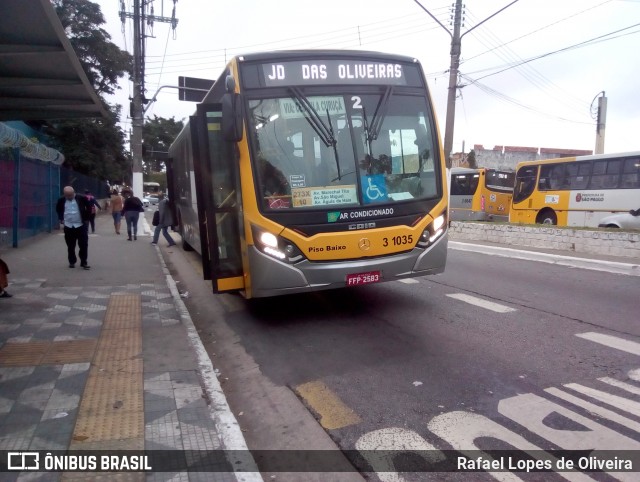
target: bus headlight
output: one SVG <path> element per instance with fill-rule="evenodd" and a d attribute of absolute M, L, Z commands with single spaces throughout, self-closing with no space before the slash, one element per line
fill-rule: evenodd
<path fill-rule="evenodd" d="M 436 231 L 440 230 L 445 223 L 446 214 L 444 213 L 439 216 L 431 223 L 434 230 Z"/>
<path fill-rule="evenodd" d="M 446 211 L 439 216 L 434 219 L 427 227 L 423 232 L 417 244 L 420 248 L 426 248 L 435 242 L 439 238 L 442 236 L 445 231 L 446 221 Z"/>
<path fill-rule="evenodd" d="M 267 232 L 262 232 L 259 239 L 260 243 L 266 247 L 274 248 L 278 248 L 278 243 L 277 238 L 274 234 Z"/>
<path fill-rule="evenodd" d="M 252 225 L 252 229 L 255 246 L 263 253 L 281 261 L 293 264 L 303 259 L 302 253 L 294 244 L 282 237 L 266 231 Z"/>

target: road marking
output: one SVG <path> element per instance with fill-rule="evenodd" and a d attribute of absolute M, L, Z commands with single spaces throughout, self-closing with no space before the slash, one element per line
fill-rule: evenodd
<path fill-rule="evenodd" d="M 633 394 L 640 395 L 640 388 L 620 381 L 609 377 L 605 377 L 597 379 L 602 382 L 622 389 Z"/>
<path fill-rule="evenodd" d="M 445 456 L 416 432 L 408 429 L 396 427 L 391 427 L 366 433 L 356 441 L 355 447 L 369 463 L 382 482 L 402 482 L 406 479 L 397 473 L 394 456 L 399 451 L 411 453 L 415 456 L 424 458 L 428 463 L 433 464 L 445 460 Z"/>
<path fill-rule="evenodd" d="M 501 400 L 498 404 L 498 413 L 510 419 L 531 432 L 545 439 L 561 449 L 568 450 L 592 450 L 596 447 L 600 450 L 640 450 L 640 442 L 635 440 L 549 400 L 534 394 L 530 393 Z M 555 427 L 547 423 L 547 418 L 555 414 L 565 417 L 583 426 L 574 430 Z M 637 481 L 637 474 L 621 472 L 608 472 L 613 478 L 626 482 Z M 565 477 L 569 474 L 558 473 Z"/>
<path fill-rule="evenodd" d="M 454 294 L 447 294 L 446 296 L 477 306 L 496 312 L 501 313 L 505 313 L 512 312 L 518 310 L 503 305 L 472 296 L 465 294 L 459 293 Z"/>
<path fill-rule="evenodd" d="M 632 400 L 588 387 L 574 383 L 567 384 L 563 386 L 588 396 L 606 404 L 613 406 L 621 410 L 623 410 L 636 416 L 640 416 L 640 403 Z"/>
<path fill-rule="evenodd" d="M 406 278 L 404 279 L 400 279 L 397 281 L 407 284 L 412 284 L 419 283 L 419 281 L 415 279 L 411 278 Z"/>
<path fill-rule="evenodd" d="M 640 343 L 634 342 L 617 337 L 593 332 L 588 332 L 577 334 L 575 336 L 585 339 L 629 353 L 640 356 Z"/>
<path fill-rule="evenodd" d="M 617 274 L 621 274 L 635 276 L 640 276 L 640 264 L 618 262 L 584 258 L 567 256 L 563 255 L 494 246 L 482 245 L 470 243 L 453 241 L 449 240 L 448 244 L 448 248 L 463 251 L 474 252 L 503 257 L 548 263 L 563 266 L 593 270 L 602 271 Z"/>
<path fill-rule="evenodd" d="M 322 382 L 317 381 L 313 381 L 298 386 L 294 388 L 305 401 L 320 417 L 320 423 L 325 429 L 330 430 L 342 428 L 348 426 L 357 424 L 361 422 L 360 417 L 350 408 L 331 390 Z"/>
<path fill-rule="evenodd" d="M 610 410 L 569 394 L 562 390 L 552 387 L 545 389 L 546 392 L 575 405 L 583 408 L 592 413 L 617 423 L 622 426 L 630 428 L 640 433 L 640 423 L 639 423 Z"/>

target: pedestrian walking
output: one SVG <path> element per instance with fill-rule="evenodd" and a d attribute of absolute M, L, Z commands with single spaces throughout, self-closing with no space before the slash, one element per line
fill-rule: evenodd
<path fill-rule="evenodd" d="M 85 195 L 91 207 L 91 213 L 89 219 L 90 224 L 92 233 L 95 233 L 95 223 L 96 209 L 102 210 L 101 206 L 96 199 L 89 190 L 85 190 Z"/>
<path fill-rule="evenodd" d="M 124 206 L 124 200 L 119 193 L 117 189 L 114 189 L 109 200 L 111 209 L 112 216 L 114 221 L 114 226 L 116 234 L 120 236 L 120 231 L 122 215 L 122 210 Z"/>
<path fill-rule="evenodd" d="M 152 244 L 155 245 L 158 243 L 160 233 L 161 231 L 169 246 L 175 246 L 176 244 L 168 232 L 168 228 L 174 224 L 172 211 L 169 201 L 165 196 L 164 193 L 159 193 L 158 196 L 159 201 L 158 204 L 158 213 L 159 211 L 158 223 L 155 227 Z"/>
<path fill-rule="evenodd" d="M 68 255 L 69 268 L 74 268 L 78 257 L 82 268 L 86 270 L 90 269 L 88 262 L 88 229 L 91 211 L 91 206 L 86 197 L 80 194 L 76 194 L 73 186 L 66 186 L 63 190 L 63 196 L 59 198 L 56 204 L 56 211 L 60 222 L 64 227 L 64 234 Z M 76 257 L 76 243 L 78 247 L 78 254 Z"/>
<path fill-rule="evenodd" d="M 137 226 L 140 212 L 144 212 L 144 208 L 141 200 L 133 195 L 132 191 L 128 190 L 123 192 L 125 198 L 122 211 L 122 214 L 125 218 L 127 225 L 128 241 L 131 241 L 133 235 L 133 240 L 137 240 Z"/>
<path fill-rule="evenodd" d="M 0 298 L 9 298 L 13 296 L 7 292 L 6 289 L 8 286 L 8 276 L 7 276 L 10 272 L 7 264 L 0 258 Z"/>

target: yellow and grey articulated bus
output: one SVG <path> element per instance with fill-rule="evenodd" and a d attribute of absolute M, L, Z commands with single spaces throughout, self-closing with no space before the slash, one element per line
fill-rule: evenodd
<path fill-rule="evenodd" d="M 632 209 L 637 209 L 640 198 L 640 152 L 614 154 L 602 154 L 518 163 L 516 174 L 516 184 L 510 212 L 510 222 L 529 224 L 537 223 L 564 226 L 589 227 L 598 227 L 600 220 L 608 215 L 627 212 Z"/>
<path fill-rule="evenodd" d="M 419 61 L 403 56 L 357 51 L 282 51 L 233 57 L 170 148 L 169 196 L 174 200 L 184 247 L 201 253 L 205 279 L 212 279 L 214 293 L 237 291 L 250 298 L 360 285 L 440 273 L 445 269 L 447 246 L 447 189 L 443 154 L 433 106 Z"/>
<path fill-rule="evenodd" d="M 515 171 L 480 168 L 451 168 L 450 173 L 450 181 L 449 185 L 450 191 L 449 205 L 450 209 L 450 220 L 455 221 L 508 221 L 515 180 Z"/>

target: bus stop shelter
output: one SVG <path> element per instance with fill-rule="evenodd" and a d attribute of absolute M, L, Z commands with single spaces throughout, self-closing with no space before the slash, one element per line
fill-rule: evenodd
<path fill-rule="evenodd" d="M 57 225 L 52 206 L 60 193 L 60 184 L 70 178 L 97 192 L 98 185 L 90 185 L 91 179 L 79 181 L 80 174 L 70 173 L 60 165 L 64 159 L 62 154 L 43 145 L 4 123 L 4 121 L 51 121 L 76 118 L 107 117 L 107 112 L 84 72 L 50 0 L 0 0 L 0 246 L 11 244 L 16 247 L 19 240 L 50 229 Z"/>
<path fill-rule="evenodd" d="M 13 120 L 27 121 L 95 117 L 106 117 L 106 111 L 83 70 L 50 0 L 1 0 L 0 5 L 0 121 Z"/>

